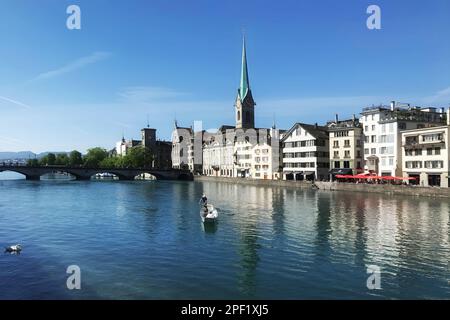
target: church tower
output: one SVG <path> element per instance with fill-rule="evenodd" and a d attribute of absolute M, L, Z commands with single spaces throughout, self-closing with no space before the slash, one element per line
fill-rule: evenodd
<path fill-rule="evenodd" d="M 236 128 L 239 129 L 241 128 L 246 129 L 253 128 L 255 127 L 254 114 L 254 108 L 256 104 L 253 99 L 250 87 L 248 74 L 246 53 L 245 36 L 243 39 L 242 59 L 241 74 L 240 87 L 239 87 L 235 105 L 235 110 Z"/>

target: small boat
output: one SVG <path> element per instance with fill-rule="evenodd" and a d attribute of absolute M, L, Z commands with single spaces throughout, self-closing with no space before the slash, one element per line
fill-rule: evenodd
<path fill-rule="evenodd" d="M 20 254 L 20 253 L 22 250 L 22 246 L 19 244 L 15 245 L 14 245 L 7 247 L 5 247 L 5 252 L 15 254 Z"/>
<path fill-rule="evenodd" d="M 207 211 L 206 211 L 204 206 L 201 206 L 200 211 L 200 215 L 203 223 L 214 223 L 217 221 L 218 217 L 218 212 L 214 207 L 212 204 L 207 204 Z"/>

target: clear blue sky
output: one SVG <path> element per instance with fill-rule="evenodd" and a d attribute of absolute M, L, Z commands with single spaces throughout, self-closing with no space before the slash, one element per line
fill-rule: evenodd
<path fill-rule="evenodd" d="M 30 150 L 35 152 L 79 149 L 83 151 L 92 146 L 112 148 L 124 131 L 126 138 L 139 138 L 139 130 L 145 125 L 148 113 L 151 126 L 157 128 L 159 137 L 169 139 L 175 116 L 181 125 L 189 125 L 195 120 L 203 120 L 205 128 L 214 128 L 224 124 L 234 124 L 234 102 L 239 84 L 242 28 L 246 31 L 250 82 L 256 103 L 256 123 L 258 127 L 270 126 L 274 113 L 278 127 L 289 128 L 295 121 L 323 123 L 337 113 L 347 118 L 365 106 L 397 100 L 414 104 L 447 107 L 450 101 L 450 0 L 415 1 L 407 0 L 372 1 L 356 0 L 351 1 L 251 0 L 246 1 L 222 0 L 113 0 L 66 1 L 62 0 L 3 0 L 0 6 L 0 151 Z M 74 3 L 81 7 L 82 30 L 66 29 L 66 7 Z M 380 5 L 382 12 L 382 30 L 368 30 L 366 26 L 367 8 L 371 4 Z"/>

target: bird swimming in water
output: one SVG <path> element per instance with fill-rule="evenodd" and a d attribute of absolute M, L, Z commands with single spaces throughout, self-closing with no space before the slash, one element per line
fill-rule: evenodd
<path fill-rule="evenodd" d="M 22 250 L 22 246 L 19 244 L 15 244 L 17 245 L 8 246 L 10 247 L 5 247 L 5 252 L 10 253 L 17 253 L 17 254 L 21 252 Z"/>

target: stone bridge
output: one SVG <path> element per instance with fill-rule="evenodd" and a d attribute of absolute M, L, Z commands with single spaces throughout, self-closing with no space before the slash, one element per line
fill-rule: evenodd
<path fill-rule="evenodd" d="M 5 171 L 11 171 L 25 175 L 27 180 L 39 180 L 42 175 L 53 173 L 67 173 L 72 175 L 78 180 L 90 180 L 92 176 L 101 173 L 107 173 L 116 175 L 121 180 L 133 180 L 138 176 L 142 174 L 150 174 L 159 180 L 193 180 L 193 176 L 190 171 L 184 170 L 171 169 L 167 170 L 150 168 L 93 168 L 78 167 L 58 166 L 22 166 L 0 165 L 0 172 Z"/>

